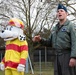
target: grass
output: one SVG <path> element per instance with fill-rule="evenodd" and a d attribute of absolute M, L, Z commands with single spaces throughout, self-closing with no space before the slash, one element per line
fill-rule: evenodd
<path fill-rule="evenodd" d="M 4 75 L 4 72 L 0 71 L 0 75 Z"/>
<path fill-rule="evenodd" d="M 53 72 L 54 68 L 53 70 L 53 64 L 50 62 L 49 61 L 46 65 L 43 61 L 41 64 L 41 71 L 40 69 L 39 65 L 40 66 L 38 62 L 35 62 L 34 65 L 34 74 L 32 74 L 32 71 L 30 69 L 29 73 L 25 73 L 25 75 L 50 75 L 54 75 Z M 0 75 L 4 75 L 4 72 L 0 71 Z"/>

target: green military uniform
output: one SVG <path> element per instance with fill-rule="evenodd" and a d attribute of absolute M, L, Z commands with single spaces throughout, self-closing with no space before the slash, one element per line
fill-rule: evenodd
<path fill-rule="evenodd" d="M 42 45 L 48 46 L 52 46 L 54 49 L 56 54 L 55 67 L 55 73 L 54 71 L 55 75 L 71 75 L 69 74 L 73 75 L 72 73 L 72 71 L 75 71 L 75 69 L 71 71 L 71 68 L 69 66 L 69 62 L 70 58 L 76 58 L 76 25 L 72 23 L 67 19 L 65 23 L 63 23 L 65 24 L 60 27 L 58 26 L 60 26 L 59 23 L 55 26 L 51 32 L 51 34 L 49 38 L 48 39 L 44 39 L 42 38 L 40 42 Z M 73 72 L 74 73 L 76 72 Z M 76 74 L 74 74 L 75 75 L 76 75 Z"/>

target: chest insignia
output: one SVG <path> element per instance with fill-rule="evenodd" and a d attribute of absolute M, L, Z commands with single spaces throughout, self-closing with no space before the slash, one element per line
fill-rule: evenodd
<path fill-rule="evenodd" d="M 62 28 L 61 32 L 62 31 L 63 32 L 67 31 L 67 28 Z"/>

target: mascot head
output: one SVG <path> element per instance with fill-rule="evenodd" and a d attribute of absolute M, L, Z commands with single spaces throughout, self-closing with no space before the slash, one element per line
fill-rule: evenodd
<path fill-rule="evenodd" d="M 16 18 L 11 18 L 13 19 L 10 19 L 8 23 L 10 26 L 14 26 L 22 29 L 24 28 L 24 24 L 21 20 Z"/>
<path fill-rule="evenodd" d="M 24 41 L 25 39 L 25 37 L 23 33 L 24 26 L 23 22 L 19 19 L 15 18 L 13 18 L 9 20 L 8 23 L 8 24 L 5 30 L 2 30 L 2 32 L 0 32 L 0 37 L 4 39 L 4 41 L 13 40 L 17 38 L 21 41 Z"/>

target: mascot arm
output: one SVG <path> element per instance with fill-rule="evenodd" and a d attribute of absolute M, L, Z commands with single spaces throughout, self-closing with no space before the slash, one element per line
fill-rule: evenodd
<path fill-rule="evenodd" d="M 18 65 L 17 70 L 19 72 L 24 72 L 25 70 L 26 58 L 27 60 L 28 54 L 28 46 L 29 45 L 26 44 L 22 45 L 20 49 L 21 49 L 21 56 L 20 61 Z"/>
<path fill-rule="evenodd" d="M 28 56 L 28 51 L 22 51 L 21 54 L 20 64 L 26 65 L 24 64 L 26 64 L 26 60 Z"/>
<path fill-rule="evenodd" d="M 26 42 L 22 44 L 21 49 L 21 55 L 19 64 L 21 64 L 25 65 L 26 64 L 26 60 L 28 57 L 28 46 L 27 42 Z"/>

